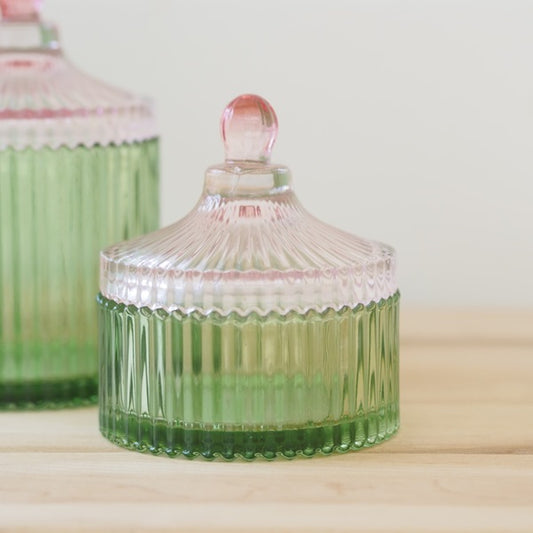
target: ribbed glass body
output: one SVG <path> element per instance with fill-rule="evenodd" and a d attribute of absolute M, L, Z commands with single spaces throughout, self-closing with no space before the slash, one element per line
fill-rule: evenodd
<path fill-rule="evenodd" d="M 399 423 L 398 318 L 399 297 L 398 293 L 379 302 L 335 311 L 260 315 L 254 312 L 244 317 L 232 312 L 228 315 L 156 311 L 118 303 L 99 295 L 100 358 L 100 425 L 102 433 L 115 443 L 130 448 L 174 455 L 233 458 L 237 455 L 244 458 L 306 455 L 356 449 L 384 441 L 396 431 Z"/>
<path fill-rule="evenodd" d="M 276 114 L 268 102 L 257 95 L 240 95 L 225 108 L 221 126 L 226 155 L 224 163 L 207 168 L 202 195 L 194 208 L 174 224 L 137 238 L 112 245 L 101 252 L 99 311 L 100 359 L 100 428 L 111 441 L 131 449 L 191 457 L 217 458 L 293 457 L 352 450 L 376 444 L 390 437 L 399 428 L 399 358 L 398 335 L 399 294 L 396 278 L 396 255 L 394 249 L 380 242 L 367 240 L 333 227 L 311 215 L 299 201 L 293 189 L 290 169 L 269 162 L 277 128 Z"/>
<path fill-rule="evenodd" d="M 94 296 L 98 286 L 98 251 L 107 244 L 152 230 L 158 225 L 158 140 L 152 139 L 147 141 L 105 145 L 14 150 L 10 147 L 0 152 L 0 407 L 60 404 L 95 400 L 97 388 L 97 332 Z"/>

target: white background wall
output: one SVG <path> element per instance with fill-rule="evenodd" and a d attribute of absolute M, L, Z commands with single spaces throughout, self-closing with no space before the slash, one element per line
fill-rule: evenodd
<path fill-rule="evenodd" d="M 115 84 L 154 97 L 162 133 L 162 222 L 166 224 L 184 215 L 200 194 L 205 166 L 224 159 L 217 122 L 225 104 L 238 94 L 252 92 L 265 96 L 277 110 L 281 130 L 272 160 L 290 165 L 299 197 L 311 212 L 333 224 L 360 235 L 388 242 L 399 250 L 400 278 L 404 304 L 435 306 L 533 306 L 533 1 L 491 0 L 266 0 L 45 0 L 44 17 L 59 24 L 66 53 L 78 66 Z"/>

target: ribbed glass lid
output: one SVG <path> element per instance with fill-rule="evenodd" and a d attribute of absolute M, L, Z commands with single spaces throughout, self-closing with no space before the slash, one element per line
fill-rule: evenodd
<path fill-rule="evenodd" d="M 226 154 L 225 163 L 207 168 L 203 193 L 196 207 L 185 217 L 172 225 L 145 236 L 110 247 L 101 253 L 101 292 L 107 298 L 129 305 L 189 313 L 195 311 L 206 314 L 214 311 L 224 315 L 234 312 L 243 315 L 253 312 L 260 314 L 317 311 L 356 306 L 387 298 L 396 292 L 395 253 L 389 246 L 357 237 L 318 220 L 304 209 L 294 194 L 288 168 L 270 163 L 270 152 L 275 141 L 278 127 L 275 112 L 267 101 L 255 95 L 243 95 L 232 101 L 222 115 L 222 133 Z"/>
<path fill-rule="evenodd" d="M 10 146 L 16 149 L 49 147 L 104 144 L 140 141 L 156 136 L 156 131 L 151 107 L 148 102 L 127 92 L 107 85 L 79 71 L 63 56 L 55 27 L 40 21 L 41 0 L 0 0 L 2 19 L 0 23 L 0 150 Z"/>

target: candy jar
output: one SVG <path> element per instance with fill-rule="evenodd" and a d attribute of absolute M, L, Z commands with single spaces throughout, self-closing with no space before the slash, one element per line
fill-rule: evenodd
<path fill-rule="evenodd" d="M 100 358 L 100 425 L 103 435 L 115 443 L 129 448 L 173 455 L 236 458 L 311 456 L 358 449 L 376 444 L 394 435 L 399 425 L 398 340 L 399 295 L 395 275 L 395 252 L 389 246 L 360 238 L 330 226 L 309 214 L 294 195 L 289 168 L 269 162 L 278 127 L 276 115 L 267 101 L 255 95 L 243 95 L 231 102 L 222 114 L 222 133 L 226 155 L 225 162 L 207 169 L 203 193 L 195 208 L 177 223 L 147 235 L 111 246 L 102 252 L 99 303 Z M 324 188 L 324 194 L 331 203 L 338 192 Z"/>
<path fill-rule="evenodd" d="M 64 56 L 54 27 L 42 21 L 39 14 L 40 0 L 1 0 L 0 32 L 0 408 L 76 404 L 96 399 L 98 377 L 97 334 L 94 296 L 98 286 L 98 251 L 111 243 L 154 230 L 158 224 L 158 144 L 152 111 L 146 101 L 95 79 L 76 69 Z"/>

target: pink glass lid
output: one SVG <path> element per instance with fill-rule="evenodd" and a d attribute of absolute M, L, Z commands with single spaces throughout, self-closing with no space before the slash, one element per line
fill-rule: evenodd
<path fill-rule="evenodd" d="M 0 149 L 11 147 L 16 149 L 67 146 L 103 144 L 141 141 L 156 136 L 156 128 L 150 102 L 97 80 L 78 70 L 63 56 L 55 27 L 41 21 L 40 14 L 41 0 L 0 0 L 2 19 L 0 23 L 0 126 Z"/>
<path fill-rule="evenodd" d="M 304 313 L 311 309 L 321 312 L 329 308 L 337 310 L 387 298 L 397 291 L 395 252 L 389 246 L 357 237 L 321 222 L 304 209 L 293 192 L 288 168 L 270 163 L 270 155 L 278 129 L 276 114 L 267 101 L 255 95 L 243 95 L 232 101 L 222 115 L 222 133 L 226 154 L 225 162 L 207 169 L 202 197 L 194 209 L 178 222 L 145 236 L 109 247 L 101 253 L 101 292 L 105 297 L 125 304 L 172 311 L 209 313 L 215 311 L 225 315 L 233 311 L 243 315 L 254 312 L 264 315 L 272 311 L 283 314 L 293 311 Z"/>

